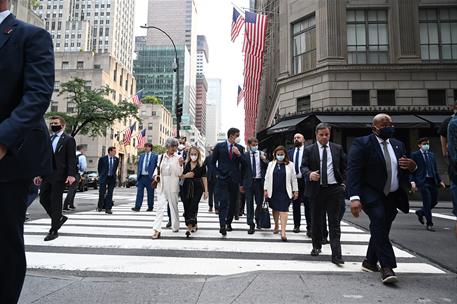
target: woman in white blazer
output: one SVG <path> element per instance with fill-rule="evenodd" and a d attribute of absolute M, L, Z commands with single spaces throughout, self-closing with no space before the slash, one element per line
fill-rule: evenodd
<path fill-rule="evenodd" d="M 153 233 L 152 238 L 155 239 L 160 238 L 161 234 L 161 228 L 163 221 L 163 216 L 167 209 L 168 204 L 170 208 L 170 214 L 173 232 L 178 232 L 180 223 L 179 222 L 178 203 L 180 186 L 179 188 L 179 179 L 183 172 L 183 165 L 184 161 L 182 157 L 178 156 L 176 152 L 179 143 L 177 139 L 173 138 L 168 138 L 165 143 L 167 150 L 167 152 L 159 156 L 158 159 L 159 164 L 154 173 L 154 180 L 158 182 L 156 190 L 158 195 L 158 206 L 154 223 L 153 224 Z"/>
<path fill-rule="evenodd" d="M 264 186 L 265 198 L 269 199 L 269 204 L 273 211 L 273 216 L 275 225 L 274 230 L 274 234 L 277 234 L 279 229 L 278 221 L 280 218 L 281 224 L 281 239 L 287 242 L 286 229 L 289 207 L 293 199 L 298 199 L 298 184 L 293 163 L 288 158 L 288 154 L 286 148 L 282 146 L 278 146 L 273 152 L 274 160 L 269 163 L 266 173 Z"/>

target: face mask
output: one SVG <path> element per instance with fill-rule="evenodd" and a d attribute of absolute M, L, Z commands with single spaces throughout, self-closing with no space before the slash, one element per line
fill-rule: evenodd
<path fill-rule="evenodd" d="M 184 150 L 185 146 L 183 144 L 179 144 L 181 145 L 178 145 L 178 150 Z"/>
<path fill-rule="evenodd" d="M 276 155 L 276 159 L 279 161 L 283 161 L 285 159 L 285 155 Z"/>
<path fill-rule="evenodd" d="M 428 151 L 430 147 L 429 144 L 423 144 L 421 147 L 422 150 L 424 151 Z"/>
<path fill-rule="evenodd" d="M 259 146 L 251 146 L 250 150 L 252 150 L 250 151 L 254 153 L 257 152 L 258 148 L 258 147 Z"/>
<path fill-rule="evenodd" d="M 301 142 L 297 141 L 294 141 L 295 148 L 296 147 L 300 147 L 302 145 Z"/>
<path fill-rule="evenodd" d="M 381 139 L 386 140 L 393 137 L 393 136 L 395 132 L 395 128 L 393 127 L 386 127 L 384 128 L 378 129 L 378 135 Z"/>
<path fill-rule="evenodd" d="M 235 143 L 239 144 L 241 141 L 240 137 L 238 137 L 235 139 Z"/>
<path fill-rule="evenodd" d="M 60 125 L 52 125 L 51 128 L 52 132 L 56 133 L 60 131 L 62 128 L 62 126 Z"/>
<path fill-rule="evenodd" d="M 197 160 L 197 156 L 195 155 L 191 155 L 190 157 L 192 161 L 196 161 Z"/>

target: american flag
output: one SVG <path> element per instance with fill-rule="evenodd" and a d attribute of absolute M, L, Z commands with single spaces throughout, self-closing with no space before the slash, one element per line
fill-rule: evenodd
<path fill-rule="evenodd" d="M 267 25 L 267 15 L 257 14 L 252 12 L 246 11 L 245 14 L 245 31 L 243 47 L 243 53 L 258 56 L 263 56 L 264 46 L 265 48 L 265 37 Z"/>
<path fill-rule="evenodd" d="M 134 124 L 125 130 L 124 131 L 124 142 L 123 140 L 124 146 L 128 146 L 130 143 L 130 139 L 131 141 L 132 134 L 136 126 L 136 121 Z"/>
<path fill-rule="evenodd" d="M 143 97 L 144 96 L 143 89 L 139 91 L 132 97 L 132 102 L 138 107 L 140 107 L 141 103 L 141 100 Z"/>
<path fill-rule="evenodd" d="M 244 24 L 245 19 L 240 13 L 237 9 L 233 8 L 232 22 L 231 29 L 231 41 L 234 42 L 239 34 Z"/>
<path fill-rule="evenodd" d="M 146 129 L 143 129 L 142 131 L 138 133 L 137 138 L 137 149 L 143 148 L 145 143 L 145 137 Z"/>
<path fill-rule="evenodd" d="M 244 96 L 244 89 L 242 89 L 238 84 L 238 90 L 237 101 L 237 105 L 239 105 L 239 103 L 243 100 Z"/>

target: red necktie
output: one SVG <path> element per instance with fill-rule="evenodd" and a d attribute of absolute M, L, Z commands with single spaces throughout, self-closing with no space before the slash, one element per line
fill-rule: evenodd
<path fill-rule="evenodd" d="M 232 152 L 233 144 L 230 145 L 229 155 L 229 159 L 232 160 Z"/>

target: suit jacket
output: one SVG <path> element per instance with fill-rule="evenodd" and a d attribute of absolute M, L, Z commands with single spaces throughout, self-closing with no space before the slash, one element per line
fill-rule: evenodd
<path fill-rule="evenodd" d="M 227 141 L 217 143 L 213 150 L 212 163 L 215 169 L 216 178 L 222 180 L 226 180 L 231 179 L 232 182 L 237 183 L 241 183 L 241 168 L 243 160 L 242 155 L 244 152 L 244 148 L 238 144 L 234 144 L 239 150 L 241 154 L 237 157 L 234 153 L 231 161 L 229 158 L 229 151 Z"/>
<path fill-rule="evenodd" d="M 75 152 L 76 148 L 76 144 L 75 139 L 66 133 L 62 133 L 56 146 L 56 150 L 53 153 L 53 159 L 54 169 L 52 173 L 45 178 L 50 181 L 63 181 L 69 176 L 75 177 L 78 172 L 77 165 L 77 161 Z"/>
<path fill-rule="evenodd" d="M 151 152 L 151 155 L 149 159 L 149 163 L 147 165 L 148 175 L 151 180 L 152 180 L 155 169 L 156 169 L 158 158 L 157 154 Z M 142 173 L 143 167 L 143 165 L 146 157 L 146 153 L 143 153 L 140 157 L 137 168 L 137 172 L 138 180 Z"/>
<path fill-rule="evenodd" d="M 180 157 L 176 152 L 169 161 L 170 165 L 171 176 L 166 176 L 160 175 L 160 181 L 157 186 L 157 192 L 162 193 L 166 190 L 175 193 L 179 193 L 180 189 L 179 178 L 183 173 L 183 167 L 179 163 L 179 159 Z M 159 166 L 160 166 L 160 172 L 162 174 L 165 163 L 165 157 L 170 158 L 166 153 L 159 155 L 158 160 L 159 165 L 156 168 L 155 172 L 154 172 L 153 176 L 157 176 Z"/>
<path fill-rule="evenodd" d="M 387 172 L 384 156 L 375 134 L 365 136 L 356 138 L 353 143 L 348 156 L 348 185 L 347 189 L 349 197 L 356 196 L 360 197 L 362 204 L 373 204 L 382 201 L 385 197 L 384 192 L 384 188 L 387 178 Z M 406 213 L 409 213 L 409 205 L 408 190 L 410 186 L 409 179 L 409 171 L 398 168 L 399 189 L 392 195 L 397 208 Z M 404 145 L 401 141 L 394 139 L 390 139 L 390 142 L 397 158 L 397 160 L 407 154 Z"/>
<path fill-rule="evenodd" d="M 249 152 L 245 152 L 242 156 L 243 157 L 242 168 L 242 175 L 243 179 L 242 184 L 244 187 L 248 188 L 252 187 L 253 178 L 252 165 L 252 152 L 248 151 Z M 260 174 L 262 181 L 263 182 L 264 182 L 266 171 L 268 166 L 268 162 L 264 162 L 259 157 L 260 163 L 260 167 L 261 171 Z"/>
<path fill-rule="evenodd" d="M 299 191 L 298 186 L 297 178 L 296 177 L 295 170 L 293 162 L 289 162 L 289 164 L 285 166 L 286 170 L 286 187 L 287 193 L 290 199 L 294 198 L 293 197 L 293 192 Z M 273 177 L 274 169 L 278 161 L 274 160 L 269 163 L 265 176 L 264 188 L 268 193 L 268 197 L 271 198 L 273 194 Z"/>
<path fill-rule="evenodd" d="M 421 151 L 419 150 L 411 153 L 411 158 L 415 161 L 417 166 L 417 170 L 410 175 L 410 181 L 415 182 L 417 187 L 423 187 L 426 181 L 426 163 L 423 156 Z M 428 156 L 432 167 L 433 172 L 433 176 L 431 176 L 434 180 L 437 185 L 442 181 L 438 173 L 435 155 L 431 152 L 428 152 Z"/>
<path fill-rule="evenodd" d="M 109 162 L 108 155 L 104 155 L 106 156 L 101 157 L 98 162 L 98 166 L 99 182 L 102 183 L 106 182 L 107 176 L 108 178 L 109 168 Z M 116 174 L 119 163 L 119 158 L 115 156 L 114 155 L 113 166 L 113 172 L 115 176 Z"/>
<path fill-rule="evenodd" d="M 320 190 L 320 181 L 310 181 L 309 177 L 311 172 L 316 171 L 321 171 L 318 173 L 322 174 L 320 163 L 320 158 L 318 142 L 313 144 L 306 146 L 303 153 L 303 157 L 301 167 L 301 171 L 306 183 L 305 190 L 305 196 L 312 197 L 316 196 Z M 329 142 L 329 146 L 332 158 L 333 169 L 334 175 L 338 185 L 344 184 L 346 179 L 346 157 L 341 145 Z"/>
<path fill-rule="evenodd" d="M 52 153 L 49 138 L 49 133 L 43 116 L 49 105 L 54 85 L 54 58 L 52 40 L 49 33 L 43 29 L 20 21 L 11 14 L 0 24 L 0 144 L 7 146 L 7 154 L 0 162 L 0 181 L 10 181 L 48 175 L 52 172 Z"/>

